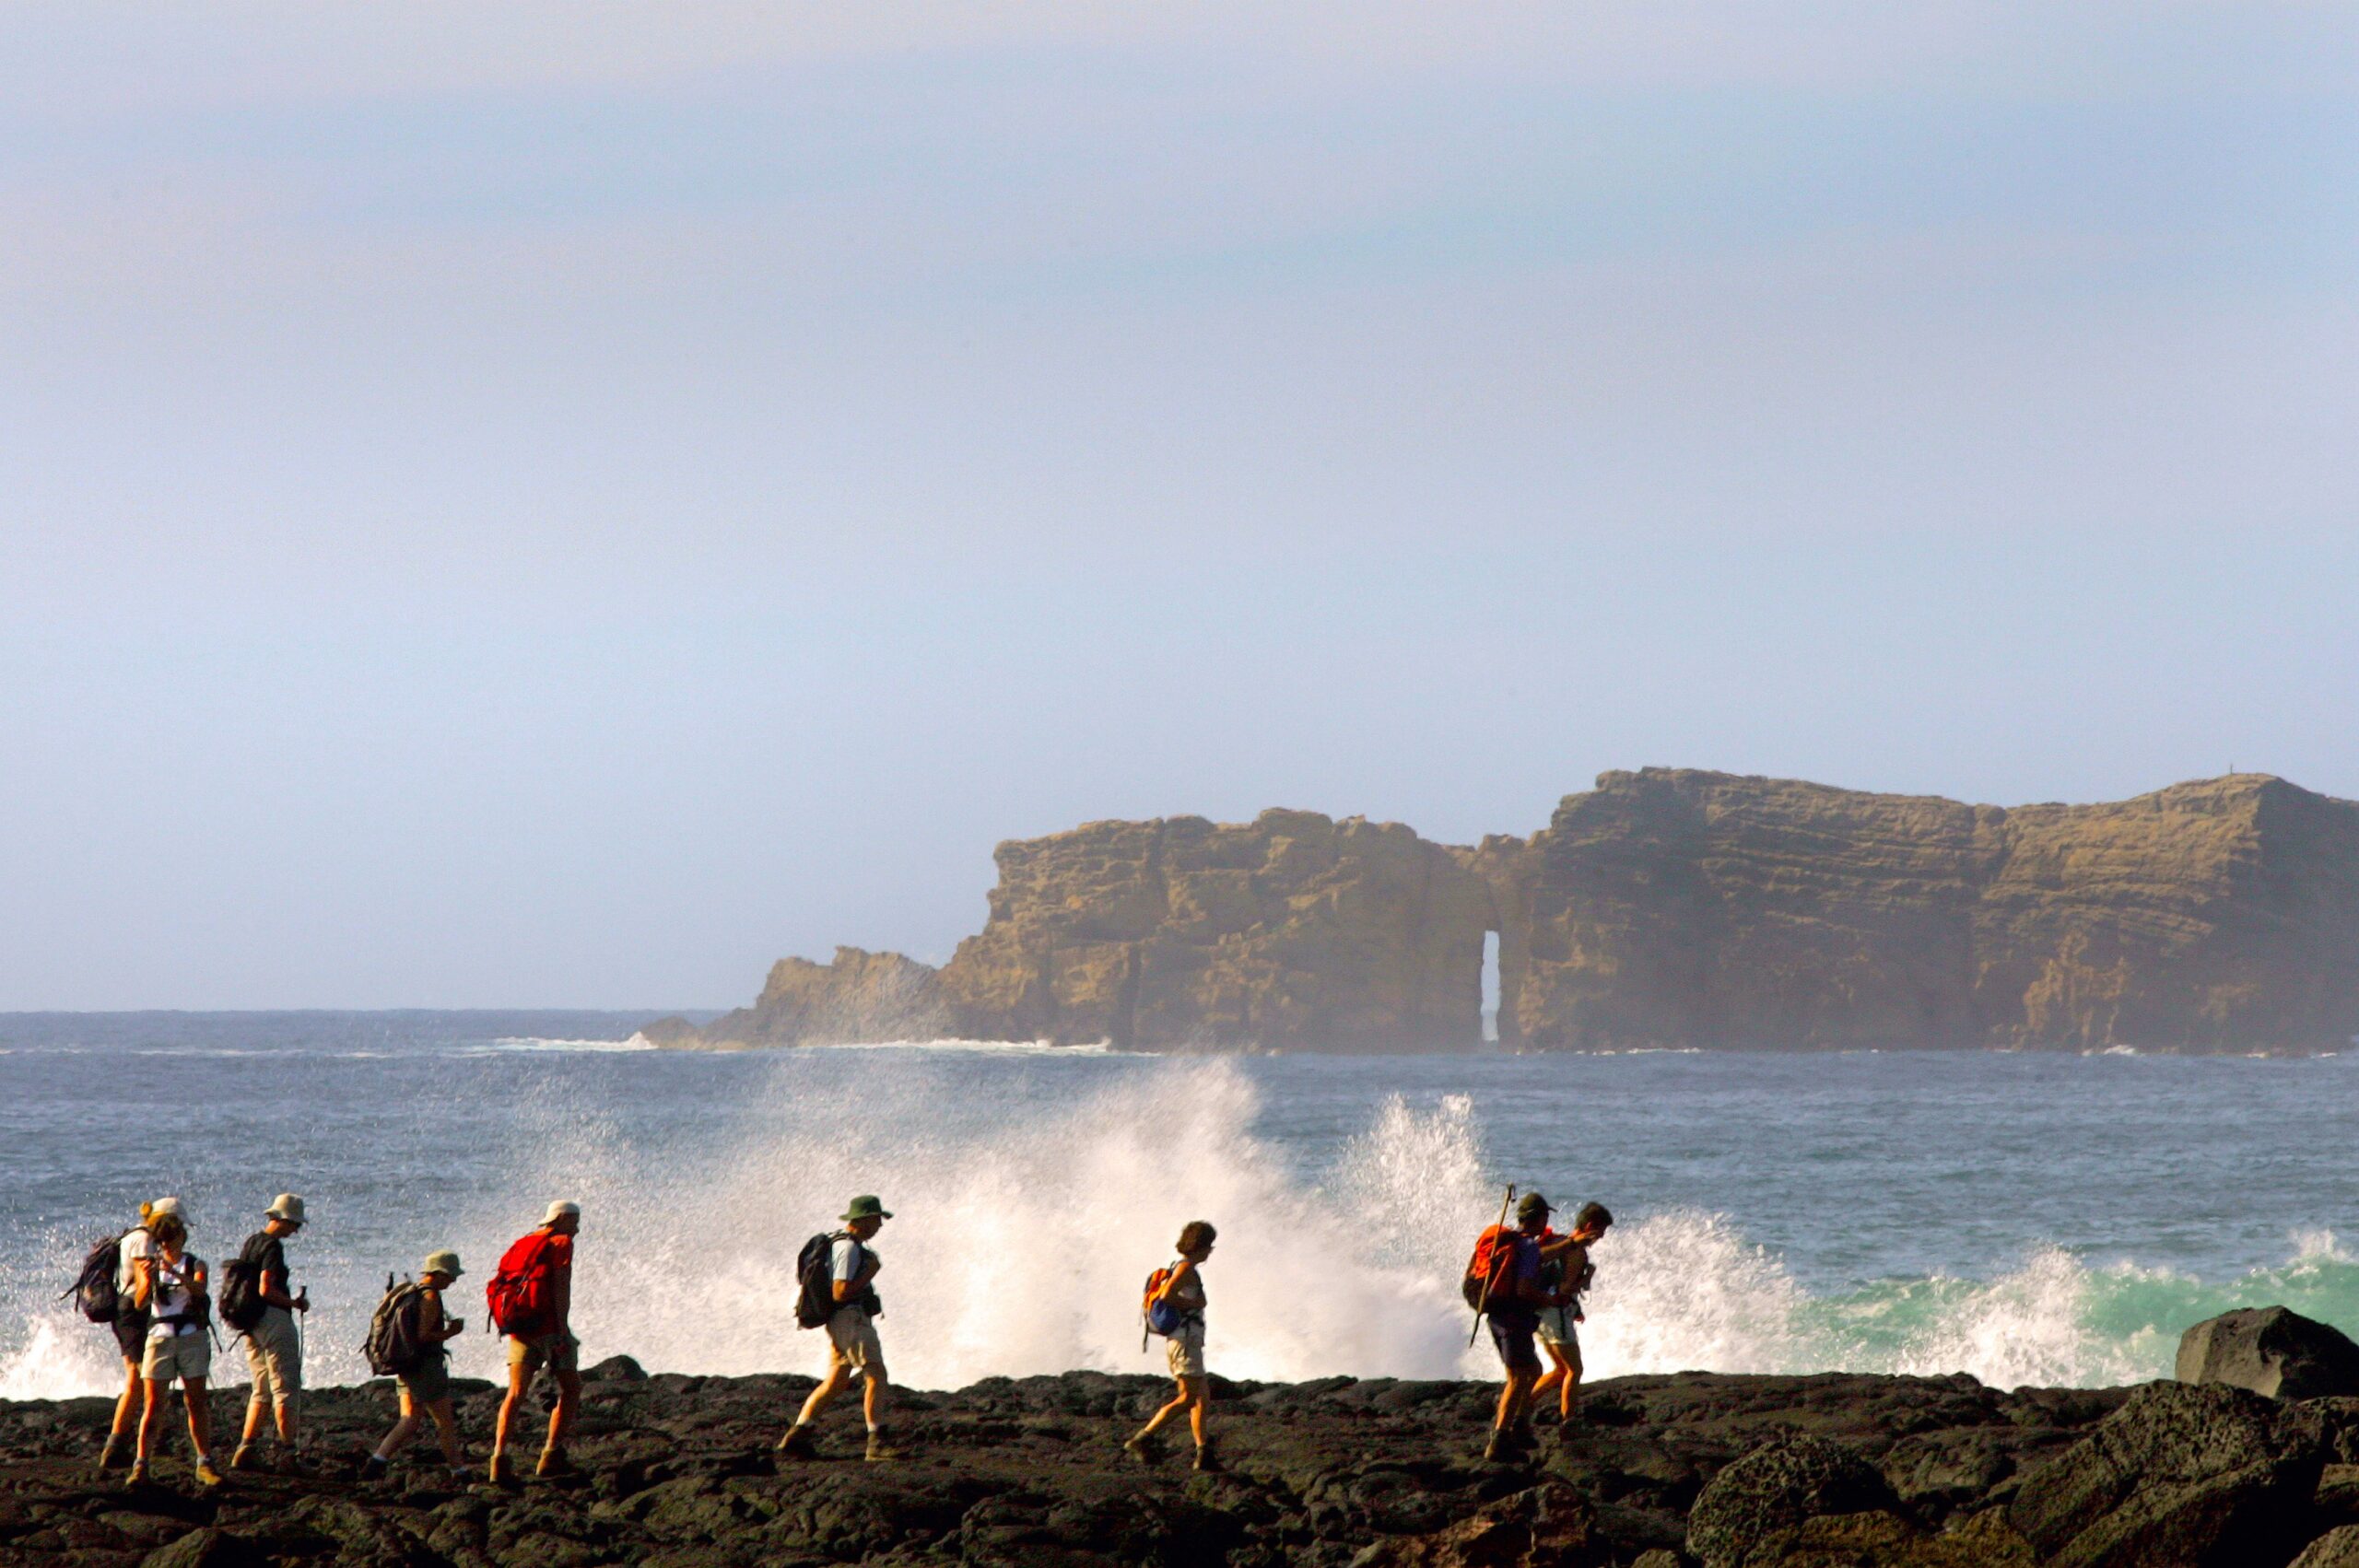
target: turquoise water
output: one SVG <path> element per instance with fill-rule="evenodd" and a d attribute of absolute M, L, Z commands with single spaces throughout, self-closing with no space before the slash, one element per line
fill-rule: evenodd
<path fill-rule="evenodd" d="M 1164 1059 L 937 1045 L 726 1055 L 634 1049 L 632 1014 L 0 1015 L 0 1396 L 53 1395 L 105 1387 L 111 1344 L 53 1301 L 88 1237 L 121 1225 L 140 1196 L 182 1195 L 205 1256 L 229 1253 L 275 1191 L 301 1190 L 316 1217 L 293 1257 L 316 1302 L 311 1357 L 321 1378 L 358 1377 L 358 1337 L 384 1276 L 446 1245 L 480 1267 L 557 1195 L 585 1203 L 580 1314 L 592 1354 L 626 1351 L 653 1367 L 724 1373 L 800 1367 L 816 1352 L 788 1323 L 794 1246 L 856 1190 L 886 1196 L 888 1342 L 898 1375 L 930 1386 L 1085 1364 L 1139 1370 L 1134 1287 L 1189 1217 L 1222 1227 L 1211 1285 L 1215 1367 L 1239 1376 L 1481 1373 L 1453 1286 L 1467 1245 L 1509 1182 L 1615 1210 L 1585 1340 L 1593 1370 L 1966 1370 L 1995 1383 L 2110 1383 L 2165 1374 L 2182 1328 L 2225 1306 L 2278 1302 L 2359 1332 L 2359 1265 L 2343 1249 L 2359 1060 L 1924 1054 Z M 460 1367 L 489 1370 L 493 1341 L 471 1334 Z"/>

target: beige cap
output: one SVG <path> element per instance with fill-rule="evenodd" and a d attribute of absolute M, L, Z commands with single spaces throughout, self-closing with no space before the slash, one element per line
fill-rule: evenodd
<path fill-rule="evenodd" d="M 580 1217 L 581 1211 L 579 1204 L 573 1201 L 560 1199 L 551 1203 L 546 1211 L 543 1223 L 549 1224 L 563 1217 Z"/>
<path fill-rule="evenodd" d="M 174 1195 L 156 1199 L 147 1206 L 147 1216 L 151 1220 L 169 1214 L 181 1216 L 185 1223 L 186 1217 L 180 1199 Z"/>
<path fill-rule="evenodd" d="M 455 1278 L 463 1274 L 459 1255 L 453 1251 L 442 1250 L 427 1254 L 421 1268 L 421 1274 L 441 1273 Z"/>
<path fill-rule="evenodd" d="M 267 1217 L 299 1224 L 305 1223 L 305 1207 L 303 1199 L 299 1196 L 288 1193 L 279 1195 L 265 1211 Z"/>

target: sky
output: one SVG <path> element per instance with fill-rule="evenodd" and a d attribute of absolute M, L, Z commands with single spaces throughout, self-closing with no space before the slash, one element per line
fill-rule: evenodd
<path fill-rule="evenodd" d="M 736 1005 L 776 957 L 856 943 L 940 959 L 982 919 L 993 844 L 1097 819 L 1294 807 L 1402 821 L 1445 842 L 1532 831 L 1604 768 L 1688 765 L 1999 802 L 2112 799 L 2237 767 L 2359 797 L 2359 8 L 2293 3 L 1305 5 L 54 5 L 0 3 L 0 1009 Z"/>

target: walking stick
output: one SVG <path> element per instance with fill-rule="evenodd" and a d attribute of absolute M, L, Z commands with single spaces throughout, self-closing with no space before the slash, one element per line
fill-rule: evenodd
<path fill-rule="evenodd" d="M 1468 1348 L 1473 1347 L 1479 1333 L 1482 1319 L 1486 1310 L 1491 1285 L 1498 1271 L 1496 1264 L 1486 1271 L 1481 1293 L 1475 1307 L 1474 1322 L 1470 1330 Z M 1507 1186 L 1498 1222 L 1494 1230 L 1503 1231 L 1510 1206 L 1515 1196 L 1516 1188 L 1512 1182 Z"/>

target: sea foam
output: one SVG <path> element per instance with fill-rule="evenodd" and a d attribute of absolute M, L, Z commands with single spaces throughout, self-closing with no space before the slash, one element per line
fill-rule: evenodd
<path fill-rule="evenodd" d="M 493 1375 L 499 1346 L 481 1328 L 481 1285 L 495 1260 L 479 1238 L 515 1235 L 548 1195 L 578 1198 L 588 1214 L 577 1280 L 576 1323 L 589 1358 L 627 1352 L 651 1369 L 713 1374 L 816 1369 L 823 1346 L 792 1324 L 796 1250 L 854 1192 L 879 1192 L 896 1215 L 880 1238 L 885 1340 L 894 1377 L 928 1387 L 1084 1367 L 1156 1373 L 1161 1345 L 1141 1346 L 1138 1287 L 1189 1219 L 1211 1219 L 1221 1233 L 1207 1275 L 1212 1365 L 1234 1378 L 1496 1376 L 1496 1363 L 1455 1288 L 1475 1232 L 1496 1217 L 1500 1198 L 1474 1104 L 1459 1095 L 1389 1099 L 1314 1181 L 1256 1128 L 1259 1089 L 1234 1063 L 1200 1058 L 1147 1062 L 1057 1101 L 995 1104 L 930 1053 L 880 1054 L 823 1093 L 782 1064 L 712 1122 L 736 1130 L 667 1145 L 633 1144 L 559 1084 L 517 1109 L 512 1167 L 500 1180 L 454 1187 L 437 1213 L 381 1215 L 409 1256 L 444 1236 L 468 1238 L 470 1275 L 453 1299 L 476 1330 L 455 1343 L 454 1370 Z M 1597 1251 L 1600 1274 L 1582 1336 L 1590 1376 L 1680 1371 L 1969 1373 L 1995 1385 L 2117 1383 L 2166 1374 L 2178 1329 L 2226 1306 L 2277 1301 L 2334 1322 L 2359 1319 L 2359 1269 L 2325 1232 L 2292 1237 L 2287 1263 L 2224 1282 L 2036 1246 L 1980 1279 L 1919 1276 L 1812 1291 L 1724 1214 L 1615 1199 L 1625 1218 Z M 111 1394 L 123 1375 L 106 1329 L 83 1323 L 56 1294 L 88 1239 L 57 1232 L 11 1261 L 0 1277 L 0 1398 Z M 310 1325 L 311 1375 L 321 1384 L 363 1378 L 358 1342 L 383 1267 L 330 1266 L 324 1253 L 297 1260 L 322 1307 Z M 234 1343 L 216 1362 L 217 1381 L 243 1381 L 243 1355 Z"/>

